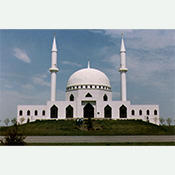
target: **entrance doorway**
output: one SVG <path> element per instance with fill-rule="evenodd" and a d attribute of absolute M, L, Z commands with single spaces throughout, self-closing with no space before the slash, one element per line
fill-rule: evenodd
<path fill-rule="evenodd" d="M 84 118 L 94 118 L 94 107 L 89 103 L 85 105 L 84 110 Z"/>
<path fill-rule="evenodd" d="M 50 117 L 53 118 L 58 118 L 58 109 L 54 104 L 50 109 Z"/>
<path fill-rule="evenodd" d="M 73 108 L 70 104 L 66 109 L 66 118 L 73 118 Z"/>
<path fill-rule="evenodd" d="M 107 118 L 111 118 L 112 116 L 112 109 L 108 104 L 104 109 L 104 117 Z"/>
<path fill-rule="evenodd" d="M 122 105 L 119 110 L 120 110 L 120 118 L 127 118 L 127 108 L 123 105 Z"/>

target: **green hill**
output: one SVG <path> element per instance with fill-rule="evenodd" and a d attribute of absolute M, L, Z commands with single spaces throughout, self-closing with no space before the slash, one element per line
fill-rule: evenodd
<path fill-rule="evenodd" d="M 41 135 L 45 136 L 50 135 L 174 135 L 175 133 L 175 126 L 159 126 L 152 124 L 139 120 L 102 120 L 92 119 L 92 128 L 88 130 L 88 120 L 84 120 L 82 125 L 80 126 L 77 125 L 76 120 L 37 120 L 37 121 L 21 125 L 20 124 L 18 128 L 20 133 L 22 133 L 25 135 Z M 9 129 L 13 127 L 14 126 L 11 126 L 7 127 L 1 127 L 0 130 L 0 135 L 6 135 Z"/>

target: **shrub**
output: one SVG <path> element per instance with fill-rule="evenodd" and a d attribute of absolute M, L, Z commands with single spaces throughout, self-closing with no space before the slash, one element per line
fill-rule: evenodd
<path fill-rule="evenodd" d="M 4 121 L 5 125 L 8 126 L 10 122 L 10 119 L 8 118 L 7 117 Z"/>
<path fill-rule="evenodd" d="M 172 119 L 171 118 L 167 118 L 166 121 L 169 127 L 171 125 L 172 121 Z"/>
<path fill-rule="evenodd" d="M 18 127 L 16 123 L 13 127 L 9 128 L 9 129 L 6 136 L 2 139 L 4 140 L 0 140 L 0 142 L 4 145 L 25 145 L 24 139 L 27 137 L 23 136 L 23 134 L 20 134 L 18 131 Z"/>

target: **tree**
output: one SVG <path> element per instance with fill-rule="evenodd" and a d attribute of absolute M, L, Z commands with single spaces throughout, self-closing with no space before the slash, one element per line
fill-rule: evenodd
<path fill-rule="evenodd" d="M 7 117 L 4 121 L 5 125 L 8 126 L 10 122 L 10 119 L 8 118 Z"/>
<path fill-rule="evenodd" d="M 19 134 L 18 128 L 17 121 L 13 126 L 9 128 L 5 137 L 1 140 L 0 139 L 1 144 L 6 145 L 25 145 L 26 143 L 25 144 L 24 139 L 27 137 L 22 135 L 24 134 L 20 133 Z"/>
<path fill-rule="evenodd" d="M 171 118 L 167 118 L 166 121 L 169 127 L 171 125 L 172 121 L 172 119 Z"/>
<path fill-rule="evenodd" d="M 11 121 L 11 122 L 13 125 L 17 124 L 17 122 L 16 118 L 13 118 Z"/>
<path fill-rule="evenodd" d="M 160 118 L 160 122 L 162 126 L 163 125 L 165 121 L 165 119 L 164 118 Z"/>
<path fill-rule="evenodd" d="M 23 117 L 18 120 L 20 120 L 20 124 L 22 124 L 25 120 L 25 118 Z"/>

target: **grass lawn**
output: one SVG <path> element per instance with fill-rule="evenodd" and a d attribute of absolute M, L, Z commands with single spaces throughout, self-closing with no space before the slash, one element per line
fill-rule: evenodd
<path fill-rule="evenodd" d="M 29 143 L 25 146 L 175 146 L 175 142 L 145 142 L 147 143 L 140 142 L 130 143 L 132 142 L 121 143 L 117 143 L 113 142 L 115 143 L 109 142 L 110 143 L 104 142 L 106 143 Z"/>
<path fill-rule="evenodd" d="M 175 133 L 175 126 L 159 126 L 139 120 L 102 120 L 92 119 L 92 129 L 88 130 L 87 127 L 87 120 L 84 120 L 82 125 L 80 126 L 77 125 L 75 120 L 71 119 L 73 120 L 37 120 L 37 121 L 21 125 L 19 125 L 18 130 L 18 131 L 24 135 L 29 136 L 71 136 L 92 135 L 125 135 L 174 135 Z M 13 127 L 14 126 L 11 126 L 7 127 L 0 127 L 0 135 L 5 135 L 9 132 L 7 131 Z"/>

